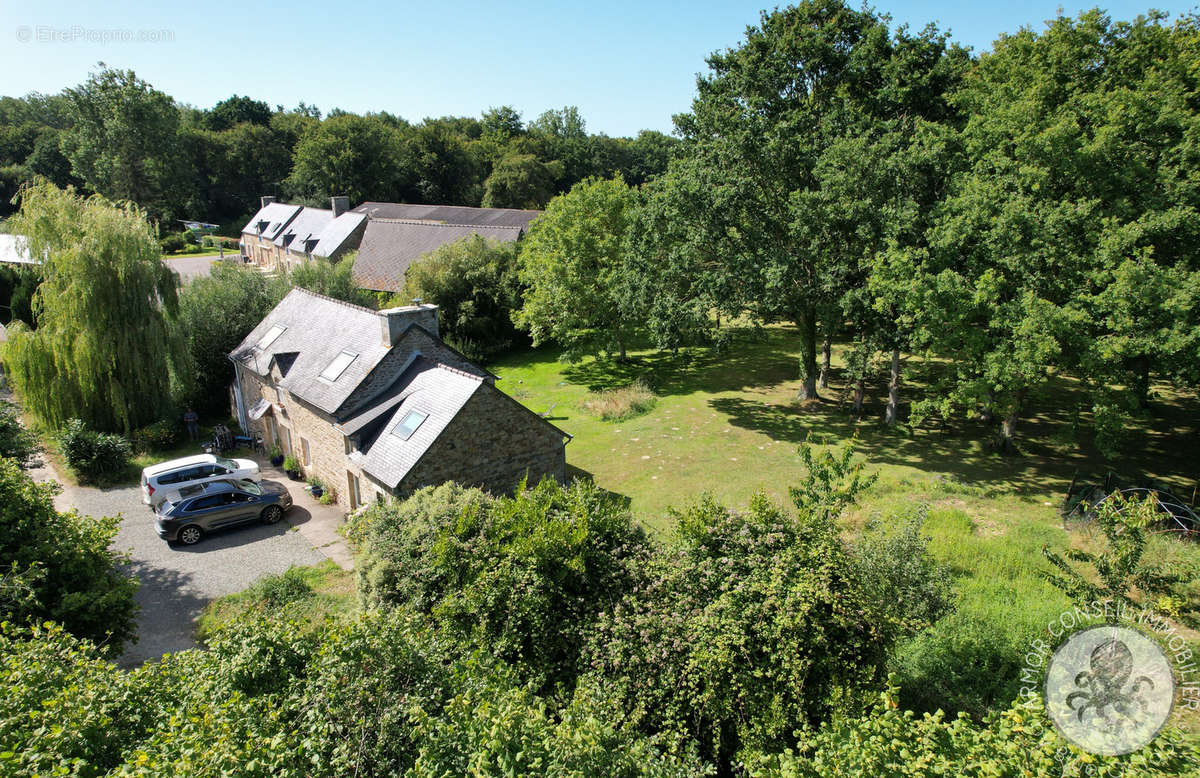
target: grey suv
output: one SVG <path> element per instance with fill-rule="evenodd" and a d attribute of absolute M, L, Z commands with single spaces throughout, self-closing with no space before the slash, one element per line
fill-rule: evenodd
<path fill-rule="evenodd" d="M 186 486 L 170 494 L 156 509 L 155 528 L 160 537 L 169 542 L 177 541 L 185 545 L 194 545 L 209 532 L 259 520 L 269 525 L 278 522 L 292 505 L 292 499 L 284 485 L 271 481 L 260 482 L 219 480 Z"/>

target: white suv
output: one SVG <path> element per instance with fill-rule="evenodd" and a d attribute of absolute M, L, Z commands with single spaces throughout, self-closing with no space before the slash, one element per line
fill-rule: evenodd
<path fill-rule="evenodd" d="M 141 483 L 144 503 L 154 509 L 165 499 L 167 491 L 177 491 L 181 486 L 223 479 L 260 481 L 262 477 L 256 462 L 246 459 L 230 459 L 208 454 L 203 454 L 168 461 L 145 468 L 142 472 Z"/>

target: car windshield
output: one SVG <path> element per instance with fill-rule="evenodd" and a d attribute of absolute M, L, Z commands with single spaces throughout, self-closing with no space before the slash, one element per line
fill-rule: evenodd
<path fill-rule="evenodd" d="M 237 484 L 238 489 L 244 492 L 259 496 L 263 494 L 261 487 L 256 483 L 246 480 L 248 481 L 238 481 Z"/>
<path fill-rule="evenodd" d="M 238 464 L 232 459 L 217 457 L 215 463 L 231 471 L 235 471 L 239 469 Z"/>

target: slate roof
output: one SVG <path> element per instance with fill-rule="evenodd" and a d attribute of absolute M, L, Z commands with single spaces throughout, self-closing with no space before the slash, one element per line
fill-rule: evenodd
<path fill-rule="evenodd" d="M 257 236 L 267 240 L 274 241 L 285 227 L 294 219 L 302 208 L 302 206 L 275 202 L 262 207 L 251 219 L 243 229 L 243 233 Z"/>
<path fill-rule="evenodd" d="M 494 225 L 489 226 L 450 224 L 422 221 L 383 219 L 372 217 L 368 223 L 353 268 L 353 280 L 357 286 L 372 290 L 398 292 L 402 291 L 405 275 L 409 266 L 416 260 L 441 246 L 477 233 L 489 241 L 510 242 L 518 240 L 524 231 L 518 226 Z"/>
<path fill-rule="evenodd" d="M 255 328 L 232 353 L 232 357 L 260 376 L 268 375 L 273 357 L 286 369 L 286 374 L 279 382 L 279 386 L 329 414 L 335 414 L 362 381 L 391 349 L 383 344 L 379 317 L 375 311 L 297 288 L 291 291 Z M 334 382 L 319 376 L 344 349 L 358 355 Z M 257 344 L 276 324 L 287 328 L 265 349 L 257 349 Z"/>
<path fill-rule="evenodd" d="M 395 488 L 432 445 L 483 383 L 483 379 L 419 356 L 404 372 L 397 381 L 398 391 L 378 406 L 383 411 L 375 414 L 375 419 L 385 419 L 373 437 L 360 442 L 360 448 L 350 456 L 366 472 L 390 488 Z M 406 441 L 392 433 L 412 410 L 426 415 L 425 419 Z M 378 409 L 370 409 L 361 416 L 370 414 Z M 356 420 L 349 420 L 343 428 Z"/>
<path fill-rule="evenodd" d="M 328 257 L 338 252 L 347 241 L 368 217 L 362 213 L 346 212 L 333 219 L 324 229 L 319 236 L 319 241 L 311 253 L 315 256 Z"/>
<path fill-rule="evenodd" d="M 500 226 L 527 228 L 530 222 L 543 212 L 535 210 L 501 209 L 493 208 L 477 208 L 461 206 L 365 202 L 351 211 L 366 214 L 372 219 L 386 219 L 432 221 L 450 224 Z"/>
<path fill-rule="evenodd" d="M 333 215 L 331 210 L 303 207 L 290 223 L 289 222 L 273 241 L 276 246 L 301 254 L 311 253 L 319 241 L 321 234 L 333 220 Z"/>

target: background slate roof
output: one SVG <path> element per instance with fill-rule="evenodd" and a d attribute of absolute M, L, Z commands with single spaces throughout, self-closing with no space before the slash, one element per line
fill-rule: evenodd
<path fill-rule="evenodd" d="M 368 223 L 353 268 L 353 280 L 357 286 L 373 290 L 402 292 L 406 270 L 415 260 L 443 245 L 477 233 L 490 241 L 509 242 L 519 240 L 523 230 L 516 226 L 489 226 L 450 224 L 422 221 L 379 219 L 373 217 Z"/>
<path fill-rule="evenodd" d="M 270 203 L 259 210 L 243 229 L 242 233 L 248 233 L 272 241 L 277 237 L 286 225 L 294 219 L 302 207 L 283 203 Z M 269 224 L 261 233 L 258 226 L 263 220 Z"/>
<path fill-rule="evenodd" d="M 350 456 L 369 474 L 390 488 L 395 488 L 430 447 L 481 385 L 483 379 L 442 365 L 420 356 L 398 379 L 397 386 L 403 387 L 393 399 L 382 404 L 394 406 L 373 440 L 360 442 L 360 450 Z M 391 433 L 411 410 L 428 415 L 418 429 L 405 441 Z M 396 396 L 401 398 L 398 404 L 393 403 Z"/>
<path fill-rule="evenodd" d="M 391 347 L 383 345 L 380 319 L 374 311 L 297 288 L 291 291 L 255 328 L 232 353 L 232 357 L 259 375 L 268 375 L 272 358 L 277 355 L 295 355 L 279 385 L 296 396 L 330 414 L 335 413 L 359 384 L 388 352 Z M 344 349 L 358 355 L 336 381 L 329 381 L 318 376 Z M 255 345 L 276 323 L 287 327 L 265 350 L 258 350 Z"/>
<path fill-rule="evenodd" d="M 367 218 L 365 214 L 350 212 L 346 212 L 331 221 L 320 234 L 318 243 L 312 251 L 313 256 L 328 257 L 339 251 L 356 230 Z"/>
<path fill-rule="evenodd" d="M 449 224 L 503 226 L 527 228 L 530 222 L 543 212 L 535 210 L 477 208 L 460 206 L 366 202 L 351 210 L 369 216 L 373 219 L 389 219 L 435 221 Z"/>
<path fill-rule="evenodd" d="M 308 253 L 318 242 L 321 234 L 333 220 L 333 215 L 331 210 L 303 207 L 292 221 L 288 223 L 273 241 L 275 245 L 299 253 Z M 313 242 L 306 246 L 305 240 Z"/>

